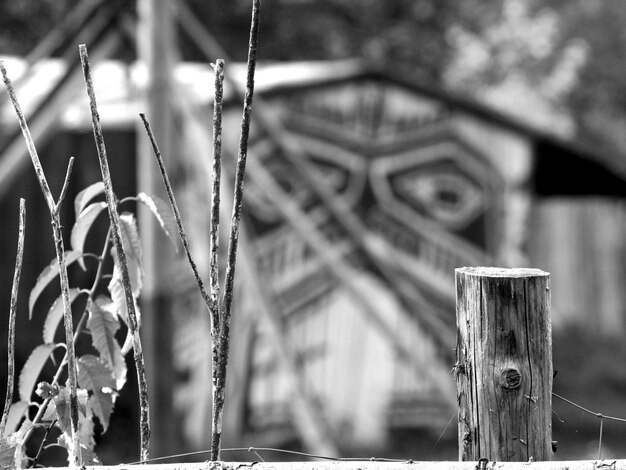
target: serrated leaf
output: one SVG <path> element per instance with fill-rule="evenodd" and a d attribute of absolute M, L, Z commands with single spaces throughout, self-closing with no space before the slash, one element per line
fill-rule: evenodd
<path fill-rule="evenodd" d="M 103 465 L 101 461 L 93 448 L 86 449 L 81 449 L 81 456 L 83 461 L 83 465 L 90 466 L 98 466 Z"/>
<path fill-rule="evenodd" d="M 117 278 L 115 275 L 116 270 L 108 286 L 112 301 L 111 306 L 113 311 L 128 327 L 128 310 L 127 308 L 125 294 L 121 280 L 119 277 L 119 270 L 117 270 Z M 122 355 L 126 355 L 130 350 L 132 346 L 132 336 L 129 328 L 123 347 L 122 345 Z M 137 303 L 136 297 L 133 298 L 137 323 L 137 327 L 141 328 L 141 311 Z"/>
<path fill-rule="evenodd" d="M 60 428 L 64 432 L 71 432 L 71 423 L 70 400 L 70 393 L 69 388 L 63 387 L 59 390 L 59 394 L 54 397 L 53 401 L 57 418 L 57 422 Z"/>
<path fill-rule="evenodd" d="M 15 438 L 20 441 L 18 442 L 23 442 L 23 438 L 29 433 L 32 431 L 35 426 L 35 424 L 27 417 L 26 417 L 20 426 L 17 432 L 14 433 L 14 438 Z"/>
<path fill-rule="evenodd" d="M 120 215 L 120 226 L 122 242 L 127 259 L 133 260 L 138 266 L 141 266 L 142 252 L 141 244 L 136 219 L 133 213 L 125 212 Z"/>
<path fill-rule="evenodd" d="M 83 466 L 93 466 L 102 465 L 102 463 L 99 459 L 94 450 L 95 445 L 93 419 L 92 421 L 92 416 L 83 416 L 82 413 L 79 417 L 79 436 L 81 451 L 82 462 Z M 71 466 L 70 456 L 73 455 L 73 443 L 69 431 L 61 434 L 57 440 L 57 444 L 66 449 L 68 454 L 68 466 Z"/>
<path fill-rule="evenodd" d="M 31 319 L 34 305 L 44 289 L 48 286 L 48 284 L 58 276 L 58 265 L 56 256 L 40 274 L 34 286 L 29 295 L 29 319 Z M 65 251 L 65 262 L 66 266 L 70 265 L 83 255 L 79 252 L 73 251 Z"/>
<path fill-rule="evenodd" d="M 6 426 L 3 437 L 6 439 L 11 434 L 17 430 L 20 423 L 29 407 L 29 403 L 25 401 L 20 400 L 11 404 L 8 415 L 7 420 Z"/>
<path fill-rule="evenodd" d="M 102 391 L 102 389 L 115 389 L 115 381 L 112 372 L 104 361 L 93 355 L 87 354 L 82 356 L 78 360 L 78 382 L 80 387 L 89 391 L 96 392 Z"/>
<path fill-rule="evenodd" d="M 19 453 L 19 448 L 18 444 L 14 444 L 2 443 L 0 446 L 0 468 L 4 470 L 16 470 L 22 468 L 21 463 L 21 459 L 18 457 Z M 18 460 L 20 460 L 19 466 L 18 464 Z"/>
<path fill-rule="evenodd" d="M 58 421 L 58 425 L 63 432 L 71 433 L 71 427 L 70 396 L 70 391 L 68 387 L 60 387 L 59 392 L 52 400 Z M 83 389 L 78 389 L 77 392 L 79 409 L 79 413 L 85 414 L 87 409 L 88 395 L 87 391 Z"/>
<path fill-rule="evenodd" d="M 113 410 L 115 398 L 114 391 L 116 384 L 112 373 L 105 363 L 95 356 L 91 355 L 85 355 L 80 358 L 78 362 L 78 381 L 80 386 L 92 392 L 87 403 L 88 415 L 90 409 L 99 420 L 102 425 L 105 432 L 108 428 L 110 416 Z"/>
<path fill-rule="evenodd" d="M 115 335 L 120 325 L 118 320 L 110 310 L 106 308 L 107 298 L 101 297 L 94 302 L 90 302 L 88 306 L 89 315 L 87 326 L 91 332 L 94 346 L 99 353 L 100 357 L 108 367 L 116 381 L 112 387 L 118 390 L 122 388 L 126 380 L 127 369 L 120 345 L 116 339 Z"/>
<path fill-rule="evenodd" d="M 94 438 L 95 428 L 93 418 L 94 414 L 88 405 L 85 415 L 81 414 L 79 418 L 79 440 L 81 444 L 81 453 L 84 461 L 90 461 L 85 455 L 85 451 L 92 451 L 95 447 L 95 436 Z M 88 465 L 91 463 L 83 462 Z"/>
<path fill-rule="evenodd" d="M 80 191 L 76 197 L 74 202 L 75 212 L 76 219 L 77 219 L 85 207 L 92 199 L 100 194 L 104 193 L 104 183 L 101 181 L 93 184 Z"/>
<path fill-rule="evenodd" d="M 103 433 L 108 430 L 110 419 L 114 407 L 115 397 L 112 393 L 95 392 L 89 397 L 88 405 L 93 411 L 94 415 L 98 418 L 103 428 Z"/>
<path fill-rule="evenodd" d="M 97 202 L 87 206 L 78 214 L 74 225 L 71 232 L 70 243 L 73 250 L 83 253 L 85 241 L 87 235 L 94 222 L 101 212 L 107 208 L 106 202 Z M 85 269 L 84 257 L 79 260 L 82 269 Z"/>
<path fill-rule="evenodd" d="M 169 205 L 157 196 L 151 196 L 143 192 L 140 192 L 137 197 L 140 202 L 147 206 L 156 218 L 165 234 L 170 240 L 176 252 L 178 252 L 178 229 L 174 215 Z"/>
<path fill-rule="evenodd" d="M 143 269 L 132 259 L 126 256 L 126 261 L 128 273 L 131 285 L 131 291 L 135 300 L 139 297 L 143 284 Z M 121 290 L 123 299 L 123 286 L 121 273 L 114 247 L 111 250 L 111 255 L 114 261 L 114 266 L 112 276 L 108 287 L 113 299 L 113 294 L 110 286 L 119 283 Z"/>
<path fill-rule="evenodd" d="M 64 310 L 63 307 L 62 296 L 59 296 L 54 302 L 47 315 L 43 329 L 43 339 L 44 343 L 55 343 L 54 339 L 57 328 L 63 317 Z M 81 294 L 81 289 L 77 288 L 70 288 L 69 292 L 70 296 L 70 305 L 75 300 L 77 296 Z"/>
<path fill-rule="evenodd" d="M 28 358 L 21 371 L 19 378 L 19 396 L 21 401 L 30 402 L 34 387 L 42 370 L 50 355 L 57 346 L 54 344 L 44 344 L 36 347 Z"/>

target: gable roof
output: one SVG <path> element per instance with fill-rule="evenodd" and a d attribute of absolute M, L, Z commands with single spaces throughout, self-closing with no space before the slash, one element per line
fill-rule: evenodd
<path fill-rule="evenodd" d="M 616 166 L 617 157 L 600 155 L 576 140 L 568 140 L 545 129 L 458 95 L 433 87 L 428 87 L 389 73 L 369 68 L 358 60 L 330 61 L 260 64 L 257 69 L 255 88 L 256 93 L 269 98 L 286 93 L 363 81 L 386 82 L 439 102 L 446 108 L 467 113 L 480 119 L 524 136 L 532 143 L 536 155 L 532 190 L 539 196 L 562 195 L 591 195 L 626 196 L 626 177 Z M 45 59 L 36 63 L 29 69 L 25 60 L 15 57 L 4 57 L 5 64 L 13 80 L 19 80 L 17 94 L 27 119 L 37 115 L 55 95 L 62 94 L 63 98 L 57 103 L 58 109 L 47 110 L 53 117 L 45 120 L 48 127 L 43 134 L 50 134 L 53 129 L 90 130 L 89 106 L 82 84 L 76 83 L 70 88 L 67 83 L 71 65 L 61 59 Z M 146 82 L 146 73 L 139 64 L 104 59 L 93 63 L 94 81 L 102 123 L 105 128 L 127 128 L 136 125 L 139 113 L 143 111 L 141 102 L 142 90 Z M 175 80 L 180 90 L 190 94 L 194 102 L 209 106 L 213 98 L 212 80 L 213 72 L 208 63 L 179 63 L 174 72 Z M 0 123 L 3 129 L 13 129 L 14 134 L 19 132 L 8 100 L 1 100 Z M 4 179 L 14 174 L 12 167 L 18 159 L 14 156 L 8 161 L 6 144 L 0 147 L 0 188 Z M 245 83 L 245 64 L 227 64 L 227 72 L 237 83 Z M 241 100 L 227 81 L 225 85 L 225 98 L 227 102 Z"/>

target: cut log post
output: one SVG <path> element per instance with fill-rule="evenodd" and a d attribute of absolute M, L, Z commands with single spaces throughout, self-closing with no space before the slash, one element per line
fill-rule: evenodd
<path fill-rule="evenodd" d="M 457 361 L 454 369 L 459 407 L 458 428 L 459 459 L 463 461 L 477 461 L 484 458 L 493 461 L 539 461 L 550 460 L 552 452 L 551 439 L 551 399 L 553 378 L 550 309 L 550 274 L 537 269 L 513 269 L 474 267 L 455 269 L 457 300 Z"/>

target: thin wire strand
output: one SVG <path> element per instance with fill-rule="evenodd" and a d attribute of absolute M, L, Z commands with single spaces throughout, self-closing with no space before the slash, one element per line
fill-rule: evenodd
<path fill-rule="evenodd" d="M 452 414 L 452 415 L 442 431 L 439 435 L 433 446 L 430 451 L 428 457 L 430 457 L 435 449 L 436 449 L 438 445 L 442 439 L 457 413 L 456 412 Z"/>
<path fill-rule="evenodd" d="M 367 458 L 361 457 L 348 457 L 338 458 L 292 450 L 267 447 L 238 447 L 221 449 L 221 452 L 250 452 L 255 454 L 261 461 L 266 462 L 259 452 L 270 452 L 294 455 L 314 459 L 334 461 L 353 462 L 368 461 L 397 463 L 404 462 L 414 462 L 414 459 L 396 459 L 371 457 Z M 621 422 L 626 422 L 626 419 L 604 415 L 601 413 L 594 412 L 572 401 L 553 392 L 553 396 L 583 411 L 600 419 L 600 430 L 598 452 L 598 459 L 601 460 L 602 443 L 603 433 L 603 424 L 605 419 Z M 203 450 L 160 457 L 124 464 L 127 465 L 133 465 L 161 461 L 175 458 L 186 457 L 195 455 L 210 454 L 211 449 Z M 436 441 L 435 446 L 439 443 L 454 418 L 454 414 Z"/>
<path fill-rule="evenodd" d="M 598 452 L 598 460 L 602 460 L 601 455 L 602 457 L 602 446 L 603 428 L 603 424 L 604 420 L 602 416 L 600 418 L 599 443 Z"/>
<path fill-rule="evenodd" d="M 552 395 L 569 404 L 589 414 L 601 419 L 606 419 L 621 422 L 626 422 L 626 418 L 622 418 L 605 415 L 604 414 L 592 411 L 576 403 L 553 392 Z"/>

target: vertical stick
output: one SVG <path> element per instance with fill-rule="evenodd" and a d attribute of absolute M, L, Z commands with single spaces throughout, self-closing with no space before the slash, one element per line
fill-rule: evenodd
<path fill-rule="evenodd" d="M 86 45 L 80 44 L 79 50 L 87 92 L 89 98 L 92 121 L 92 125 L 97 152 L 105 190 L 105 194 L 111 226 L 111 235 L 120 270 L 128 314 L 128 325 L 132 335 L 132 342 L 139 390 L 140 412 L 140 460 L 144 461 L 149 459 L 150 435 L 148 395 L 147 384 L 142 345 L 139 333 L 134 297 L 133 296 L 124 247 L 122 243 L 119 215 L 117 209 L 117 202 L 114 194 L 99 115 L 97 106 Z"/>
<path fill-rule="evenodd" d="M 55 202 L 46 179 L 33 139 L 15 93 L 14 87 L 6 72 L 4 63 L 0 60 L 0 70 L 8 93 L 16 113 L 39 184 L 49 209 L 59 273 L 64 315 L 63 314 L 67 351 L 68 381 L 70 396 L 71 439 L 73 450 L 70 456 L 70 463 L 77 468 L 82 463 L 79 433 L 79 417 L 77 387 L 77 370 L 73 334 L 73 325 L 67 269 L 65 258 L 65 252 L 59 211 L 62 203 L 62 198 Z M 73 160 L 71 158 L 68 170 L 69 175 Z"/>
<path fill-rule="evenodd" d="M 224 59 L 216 59 L 215 66 L 213 132 L 213 152 L 211 204 L 211 219 L 209 244 L 210 248 L 210 285 L 211 299 L 210 303 L 211 315 L 210 323 L 212 370 L 212 394 L 211 441 L 212 457 L 215 461 L 219 456 L 219 441 L 214 445 L 218 446 L 213 448 L 213 437 L 221 432 L 221 423 L 222 417 L 216 404 L 220 401 L 219 376 L 219 356 L 220 348 L 219 334 L 221 318 L 219 277 L 219 235 L 221 172 L 222 115 L 223 101 Z"/>
<path fill-rule="evenodd" d="M 455 366 L 459 406 L 459 458 L 464 461 L 484 458 L 494 461 L 508 461 L 551 460 L 551 422 L 552 360 L 549 274 L 537 269 L 456 268 L 457 312 L 457 362 Z"/>
<path fill-rule="evenodd" d="M 254 92 L 254 81 L 256 66 L 256 55 L 258 43 L 258 35 L 261 4 L 260 0 L 253 0 L 251 23 L 247 64 L 247 75 L 238 156 L 235 175 L 235 183 L 227 259 L 227 265 L 224 284 L 222 315 L 220 319 L 219 346 L 219 362 L 212 365 L 218 368 L 215 378 L 215 391 L 214 396 L 217 400 L 213 403 L 216 420 L 216 427 L 212 434 L 211 447 L 211 461 L 220 460 L 220 451 L 222 428 L 222 419 L 225 396 L 226 374 L 229 349 L 229 342 L 230 320 L 233 297 L 237 247 L 243 199 L 244 181 L 252 107 Z"/>
<path fill-rule="evenodd" d="M 19 214 L 18 244 L 11 295 L 9 322 L 8 341 L 7 386 L 4 409 L 0 423 L 0 439 L 3 438 L 7 422 L 9 411 L 13 400 L 15 352 L 15 325 L 19 285 L 21 274 L 23 258 L 25 231 L 25 200 L 20 197 Z"/>

